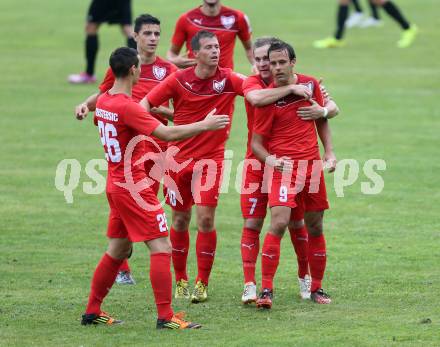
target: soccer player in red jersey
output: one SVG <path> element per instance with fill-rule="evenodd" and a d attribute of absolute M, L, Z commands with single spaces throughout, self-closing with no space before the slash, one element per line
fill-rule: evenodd
<path fill-rule="evenodd" d="M 172 207 L 172 226 L 170 234 L 173 249 L 172 253 L 176 284 L 175 298 L 189 298 L 188 277 L 186 268 L 189 245 L 189 235 L 188 230 L 192 205 L 196 205 L 197 224 L 198 230 L 196 246 L 198 273 L 196 279 L 196 284 L 191 296 L 192 302 L 201 302 L 207 300 L 207 288 L 216 249 L 216 232 L 214 220 L 221 182 L 225 144 L 229 135 L 230 126 L 222 131 L 215 132 L 215 136 L 205 133 L 190 139 L 170 143 L 170 147 L 175 146 L 178 150 L 173 159 L 184 168 L 170 173 L 170 177 L 176 184 L 176 189 L 172 189 L 166 182 L 168 192 L 167 203 Z M 192 39 L 191 46 L 197 61 L 196 66 L 178 71 L 170 76 L 149 93 L 145 101 L 146 107 L 159 105 L 172 98 L 174 107 L 174 125 L 187 124 L 200 120 L 200 110 L 204 110 L 216 108 L 219 113 L 229 115 L 232 120 L 233 105 L 236 95 L 242 95 L 242 86 L 243 78 L 229 69 L 219 67 L 220 49 L 216 35 L 208 31 L 200 31 Z"/>
<path fill-rule="evenodd" d="M 279 263 L 281 239 L 292 218 L 292 209 L 299 208 L 305 211 L 304 217 L 309 235 L 308 242 L 309 246 L 308 259 L 312 279 L 311 288 L 311 298 L 315 303 L 328 304 L 332 301 L 322 289 L 321 285 L 326 265 L 326 245 L 322 227 L 324 210 L 328 209 L 328 205 L 316 131 L 316 121 L 303 120 L 298 114 L 298 109 L 311 103 L 307 98 L 290 94 L 269 105 L 256 110 L 252 141 L 252 149 L 257 158 L 264 162 L 272 177 L 268 181 L 269 206 L 271 210 L 270 230 L 266 235 L 262 249 L 262 290 L 257 301 L 257 307 L 272 308 L 273 280 Z M 293 48 L 284 42 L 271 43 L 268 53 L 271 71 L 274 81 L 272 87 L 286 86 L 296 84 L 306 84 L 313 92 L 312 99 L 322 107 L 324 100 L 317 79 L 293 72 L 296 58 Z"/>
<path fill-rule="evenodd" d="M 219 65 L 222 67 L 233 68 L 233 55 L 236 37 L 238 36 L 242 43 L 249 61 L 253 66 L 251 29 L 248 17 L 240 11 L 222 5 L 220 0 L 204 0 L 202 5 L 183 14 L 179 18 L 176 24 L 174 33 L 171 42 L 171 46 L 167 54 L 167 58 L 176 65 L 182 68 L 185 68 L 196 64 L 194 52 L 191 46 L 192 37 L 200 30 L 206 30 L 215 33 L 219 41 L 221 53 Z M 179 55 L 182 47 L 186 43 L 187 56 Z"/>
<path fill-rule="evenodd" d="M 172 280 L 170 268 L 171 254 L 171 247 L 168 237 L 166 216 L 154 193 L 145 183 L 146 174 L 143 165 L 139 163 L 145 153 L 144 144 L 139 138 L 153 135 L 165 141 L 180 140 L 199 134 L 204 131 L 225 128 L 229 123 L 229 116 L 215 116 L 213 111 L 204 119 L 194 124 L 171 127 L 166 127 L 131 98 L 132 86 L 138 81 L 140 73 L 140 57 L 134 49 L 123 47 L 114 51 L 110 58 L 110 65 L 116 79 L 112 88 L 100 96 L 97 102 L 94 121 L 97 125 L 108 163 L 108 171 L 106 192 L 110 210 L 107 233 L 109 240 L 108 248 L 95 270 L 91 284 L 91 290 L 85 314 L 82 317 L 81 325 L 104 324 L 110 325 L 122 323 L 101 310 L 101 305 L 113 284 L 122 261 L 128 257 L 131 252 L 133 242 L 144 242 L 150 251 L 150 279 L 154 294 L 158 314 L 157 329 L 188 329 L 201 328 L 200 324 L 185 321 L 182 315 L 174 314 L 171 306 L 172 290 Z"/>
<path fill-rule="evenodd" d="M 134 38 L 137 44 L 137 49 L 141 59 L 141 75 L 138 83 L 133 86 L 132 95 L 133 100 L 139 102 L 155 86 L 178 69 L 173 64 L 156 55 L 156 51 L 159 43 L 161 31 L 159 19 L 148 14 L 143 14 L 135 19 L 134 30 Z M 145 141 L 145 149 L 151 159 L 144 162 L 149 182 L 154 192 L 158 194 L 160 183 L 160 179 L 156 179 L 152 171 L 156 164 L 160 165 L 163 158 L 162 153 L 166 152 L 167 147 L 167 143 L 157 138 L 153 137 L 155 142 Z M 109 68 L 103 81 L 99 87 L 99 93 L 93 94 L 84 102 L 76 107 L 76 115 L 79 119 L 83 119 L 90 110 L 94 110 L 98 96 L 108 90 L 114 85 L 115 77 L 111 68 Z M 135 284 L 128 262 L 124 261 L 116 278 L 116 282 L 120 284 Z M 172 118 L 172 112 L 167 107 L 169 103 L 165 103 L 162 106 L 154 110 L 153 116 L 166 126 L 168 122 L 167 118 Z"/>
<path fill-rule="evenodd" d="M 260 162 L 252 152 L 251 147 L 251 142 L 256 106 L 264 106 L 274 102 L 290 94 L 293 94 L 309 98 L 313 95 L 306 85 L 295 84 L 273 88 L 268 88 L 273 79 L 269 68 L 268 48 L 278 39 L 270 37 L 262 37 L 255 41 L 253 50 L 255 65 L 259 73 L 246 79 L 243 85 L 243 89 L 248 120 L 248 140 L 245 164 L 243 172 L 243 183 L 241 195 L 241 208 L 244 221 L 241 243 L 241 249 L 244 278 L 245 283 L 242 298 L 244 304 L 255 302 L 257 298 L 256 293 L 255 266 L 259 251 L 259 235 L 261 231 L 266 213 L 268 198 L 268 194 L 262 190 L 264 175 L 264 164 Z M 298 267 L 298 278 L 301 298 L 305 299 L 310 298 L 310 281 L 307 257 L 308 247 L 308 236 L 303 219 L 303 210 L 294 208 L 293 213 L 293 219 L 289 224 L 289 229 L 291 240 L 297 255 Z M 326 90 L 322 87 L 327 96 L 325 100 L 325 108 L 316 104 L 300 109 L 300 115 L 308 119 L 331 118 L 337 115 L 339 111 L 337 105 L 328 97 Z M 336 159 L 333 152 L 331 135 L 324 123 L 318 122 L 318 131 L 325 150 L 324 160 L 329 163 L 333 170 L 336 163 Z"/>

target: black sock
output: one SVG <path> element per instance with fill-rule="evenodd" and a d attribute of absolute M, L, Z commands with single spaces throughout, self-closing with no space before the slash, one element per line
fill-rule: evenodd
<path fill-rule="evenodd" d="M 135 40 L 131 37 L 130 37 L 128 38 L 127 39 L 127 47 L 129 47 L 135 49 L 137 48 L 137 44 Z"/>
<path fill-rule="evenodd" d="M 383 6 L 384 10 L 394 19 L 399 23 L 403 30 L 406 30 L 410 28 L 410 24 L 407 21 L 403 16 L 400 11 L 392 1 L 387 1 Z"/>
<path fill-rule="evenodd" d="M 371 16 L 377 20 L 380 20 L 378 9 L 378 6 L 376 5 L 370 0 L 369 2 L 371 14 Z"/>
<path fill-rule="evenodd" d="M 352 3 L 354 7 L 356 12 L 360 12 L 362 13 L 363 11 L 359 3 L 359 0 L 352 0 Z"/>
<path fill-rule="evenodd" d="M 342 39 L 344 32 L 345 27 L 345 23 L 347 19 L 349 10 L 348 5 L 339 5 L 337 16 L 337 30 L 335 34 L 335 38 L 339 40 Z"/>
<path fill-rule="evenodd" d="M 87 74 L 92 75 L 94 75 L 94 71 L 96 58 L 98 50 L 98 36 L 96 35 L 88 35 L 87 34 L 85 43 L 86 53 L 87 68 L 86 69 Z"/>

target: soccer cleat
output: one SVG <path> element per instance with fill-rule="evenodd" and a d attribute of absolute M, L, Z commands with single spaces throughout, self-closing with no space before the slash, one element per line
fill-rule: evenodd
<path fill-rule="evenodd" d="M 128 285 L 135 285 L 136 283 L 130 272 L 126 271 L 119 271 L 115 281 L 117 284 Z"/>
<path fill-rule="evenodd" d="M 256 302 L 257 298 L 256 289 L 256 285 L 254 284 L 255 283 L 249 282 L 244 285 L 243 295 L 242 293 L 242 299 L 241 299 L 243 304 L 249 304 L 255 302 Z"/>
<path fill-rule="evenodd" d="M 156 328 L 159 329 L 170 329 L 174 330 L 183 329 L 198 329 L 202 327 L 201 324 L 190 322 L 184 320 L 184 313 L 177 313 L 173 315 L 173 317 L 169 320 L 164 320 L 158 319 L 157 321 Z"/>
<path fill-rule="evenodd" d="M 303 277 L 305 278 L 299 278 L 298 276 L 298 280 L 300 293 L 301 298 L 304 300 L 310 299 L 311 291 L 310 293 L 311 285 L 311 279 L 309 275 L 307 274 Z"/>
<path fill-rule="evenodd" d="M 101 312 L 99 315 L 95 314 L 86 314 L 82 315 L 81 325 L 96 325 L 100 324 L 107 325 L 114 325 L 123 324 L 123 322 L 124 321 L 115 319 L 105 312 Z"/>
<path fill-rule="evenodd" d="M 364 17 L 362 12 L 353 12 L 346 21 L 345 24 L 346 27 L 349 28 L 357 27 L 361 26 Z"/>
<path fill-rule="evenodd" d="M 68 76 L 68 82 L 74 84 L 91 84 L 96 82 L 96 77 L 92 75 L 87 74 L 86 72 L 83 72 L 79 74 L 72 74 Z"/>
<path fill-rule="evenodd" d="M 188 281 L 182 279 L 176 282 L 175 299 L 189 299 L 190 297 L 190 295 L 188 285 Z"/>
<path fill-rule="evenodd" d="M 198 303 L 203 302 L 207 300 L 207 285 L 206 285 L 200 280 L 198 280 L 194 288 L 193 292 L 191 296 L 191 302 L 194 303 Z"/>
<path fill-rule="evenodd" d="M 361 28 L 376 27 L 380 27 L 384 25 L 382 21 L 377 19 L 373 17 L 367 17 L 369 18 L 365 18 L 359 26 Z"/>
<path fill-rule="evenodd" d="M 312 292 L 310 297 L 312 301 L 318 304 L 329 304 L 331 303 L 331 299 L 329 295 L 324 292 L 322 288 L 314 292 Z"/>
<path fill-rule="evenodd" d="M 415 25 L 410 25 L 412 26 L 408 29 L 403 31 L 401 38 L 397 43 L 398 48 L 406 48 L 410 46 L 414 41 L 416 37 L 419 30 L 417 26 Z"/>
<path fill-rule="evenodd" d="M 319 49 L 334 48 L 339 48 L 345 46 L 345 41 L 341 40 L 339 40 L 333 37 L 329 37 L 321 40 L 315 41 L 313 44 L 314 47 Z"/>
<path fill-rule="evenodd" d="M 257 308 L 270 309 L 271 309 L 272 305 L 273 291 L 267 288 L 264 288 L 260 294 L 258 299 L 256 300 L 256 304 Z"/>

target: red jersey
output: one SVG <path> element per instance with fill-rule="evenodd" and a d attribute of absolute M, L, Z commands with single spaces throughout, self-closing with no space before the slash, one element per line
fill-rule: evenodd
<path fill-rule="evenodd" d="M 196 76 L 194 66 L 186 69 L 177 71 L 153 89 L 146 97 L 151 106 L 157 106 L 172 98 L 174 107 L 174 125 L 188 124 L 203 120 L 209 112 L 216 108 L 216 114 L 229 115 L 231 122 L 234 106 L 235 95 L 243 95 L 242 90 L 243 77 L 229 69 L 218 68 L 214 76 L 206 79 L 201 79 Z M 206 158 L 223 159 L 225 143 L 229 135 L 231 125 L 225 128 L 213 132 L 209 131 L 188 139 L 169 143 L 170 146 L 177 146 L 180 150 L 175 158 L 190 159 L 188 158 L 201 159 Z"/>
<path fill-rule="evenodd" d="M 267 138 L 267 150 L 278 157 L 287 156 L 294 160 L 310 160 L 319 159 L 319 149 L 316 130 L 314 121 L 305 121 L 300 118 L 297 113 L 298 108 L 311 105 L 305 98 L 291 94 L 274 103 L 264 107 L 256 109 L 255 117 L 254 132 Z M 323 99 L 318 81 L 312 77 L 297 74 L 298 79 L 297 83 L 306 85 L 314 92 L 312 97 L 319 105 L 324 106 Z"/>
<path fill-rule="evenodd" d="M 133 86 L 132 93 L 132 99 L 137 102 L 140 102 L 148 93 L 151 90 L 158 84 L 171 74 L 178 70 L 175 65 L 157 56 L 153 64 L 141 64 L 141 71 L 138 83 Z M 108 69 L 104 79 L 98 89 L 103 93 L 109 90 L 114 85 L 115 77 L 110 67 Z M 168 147 L 166 142 L 156 138 L 154 138 L 163 151 Z M 157 152 L 157 148 L 151 143 L 147 142 L 146 152 L 147 151 Z M 168 124 L 168 120 L 158 115 L 152 114 L 152 115 L 166 126 Z M 170 103 L 166 102 L 162 106 L 168 107 Z"/>
<path fill-rule="evenodd" d="M 107 92 L 98 97 L 94 118 L 94 123 L 98 126 L 100 136 L 104 149 L 108 163 L 107 192 L 127 191 L 114 183 L 118 182 L 125 183 L 124 172 L 124 163 L 127 146 L 131 139 L 139 134 L 146 135 L 150 135 L 161 123 L 149 114 L 145 109 L 125 94 L 116 94 L 112 95 Z M 145 146 L 144 141 L 137 144 L 133 150 L 131 161 L 131 174 L 135 183 L 145 178 L 146 175 L 143 162 L 137 165 L 133 165 L 145 154 Z"/>
<path fill-rule="evenodd" d="M 245 105 L 247 116 L 248 139 L 247 144 L 246 159 L 257 159 L 253 153 L 251 147 L 251 142 L 254 124 L 256 107 L 252 106 L 245 98 Z M 263 89 L 268 87 L 268 86 L 261 77 L 260 75 L 252 75 L 245 80 L 243 84 L 243 93 L 245 97 L 250 92 L 254 90 L 258 90 Z"/>
<path fill-rule="evenodd" d="M 243 43 L 251 39 L 251 34 L 252 30 L 247 16 L 242 12 L 222 5 L 218 16 L 207 16 L 202 12 L 200 7 L 194 9 L 187 12 L 180 16 L 176 24 L 174 33 L 172 39 L 172 44 L 181 47 L 185 43 L 190 58 L 193 58 L 194 56 L 191 50 L 191 39 L 199 30 L 207 30 L 214 33 L 218 37 L 220 48 L 220 57 L 219 66 L 226 68 L 233 68 L 233 55 L 236 37 L 238 36 Z"/>

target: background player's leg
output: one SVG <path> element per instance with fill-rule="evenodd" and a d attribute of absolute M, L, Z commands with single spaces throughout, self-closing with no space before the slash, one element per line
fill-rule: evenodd
<path fill-rule="evenodd" d="M 370 15 L 369 17 L 364 19 L 360 25 L 361 28 L 374 27 L 381 26 L 384 24 L 383 23 L 380 19 L 378 10 L 378 6 L 371 0 L 368 1 L 370 8 Z"/>
<path fill-rule="evenodd" d="M 318 212 L 306 212 L 305 217 L 306 226 L 309 233 L 309 249 L 308 258 L 311 276 L 312 277 L 311 292 L 311 299 L 316 302 L 322 304 L 329 304 L 331 301 L 327 294 L 322 291 L 322 281 L 324 276 L 326 265 L 326 244 L 323 232 L 323 218 L 324 212 L 320 211 Z"/>
<path fill-rule="evenodd" d="M 351 0 L 352 4 L 355 10 L 348 18 L 345 24 L 347 28 L 351 28 L 353 27 L 360 26 L 363 21 L 364 16 L 363 15 L 363 11 L 361 6 L 360 5 L 359 0 Z"/>
<path fill-rule="evenodd" d="M 121 25 L 121 30 L 127 40 L 127 46 L 131 48 L 135 49 L 137 48 L 137 44 L 133 37 L 133 29 L 132 25 Z"/>
<path fill-rule="evenodd" d="M 346 21 L 348 17 L 349 11 L 349 6 L 350 0 L 339 0 L 337 14 L 337 28 L 335 33 L 333 37 L 329 37 L 325 39 L 316 41 L 313 44 L 315 48 L 334 48 L 343 46 L 344 44 L 342 40 L 344 33 Z"/>
<path fill-rule="evenodd" d="M 127 238 L 110 238 L 107 251 L 101 259 L 94 273 L 91 284 L 91 290 L 88 303 L 86 310 L 86 314 L 92 314 L 99 315 L 101 312 L 101 304 L 111 288 L 115 280 L 119 268 L 124 259 L 126 259 L 131 250 L 132 244 Z"/>
<path fill-rule="evenodd" d="M 175 275 L 176 285 L 176 289 L 175 298 L 180 299 L 188 299 L 189 297 L 187 266 L 187 260 L 190 242 L 188 229 L 191 218 L 191 210 L 187 211 L 180 211 L 172 210 L 172 226 L 170 232 L 170 238 L 172 246 L 172 258 Z"/>
<path fill-rule="evenodd" d="M 135 285 L 136 283 L 131 273 L 131 270 L 128 261 L 128 259 L 125 259 L 121 265 L 118 272 L 116 279 L 116 283 L 124 285 Z"/>

